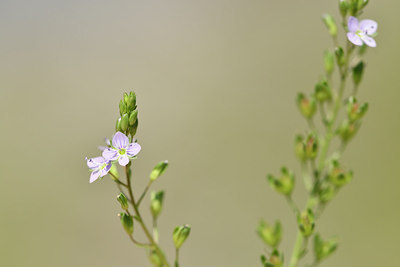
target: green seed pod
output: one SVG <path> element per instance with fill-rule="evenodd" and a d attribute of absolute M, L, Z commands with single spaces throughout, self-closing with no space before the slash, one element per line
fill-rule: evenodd
<path fill-rule="evenodd" d="M 349 141 L 355 136 L 359 129 L 361 125 L 361 122 L 357 120 L 357 121 L 352 122 L 348 120 L 344 120 L 343 122 L 337 131 L 342 141 L 346 143 L 347 142 Z"/>
<path fill-rule="evenodd" d="M 345 55 L 344 51 L 342 47 L 339 47 L 335 48 L 335 53 L 337 61 L 339 66 L 343 66 L 346 62 Z"/>
<path fill-rule="evenodd" d="M 301 135 L 297 135 L 295 139 L 295 153 L 297 157 L 298 157 L 300 161 L 305 161 L 306 159 L 305 146 L 304 141 L 304 137 Z"/>
<path fill-rule="evenodd" d="M 332 95 L 331 90 L 326 80 L 322 80 L 315 85 L 315 98 L 320 102 L 328 101 L 332 99 Z"/>
<path fill-rule="evenodd" d="M 190 233 L 191 229 L 189 225 L 183 225 L 185 226 L 176 227 L 173 232 L 173 241 L 175 245 L 176 248 L 179 249 L 188 237 Z"/>
<path fill-rule="evenodd" d="M 315 222 L 314 215 L 311 209 L 307 209 L 309 210 L 304 211 L 299 214 L 298 215 L 298 222 L 299 228 L 303 235 L 303 236 L 307 237 L 311 235 L 313 233 L 315 226 Z"/>
<path fill-rule="evenodd" d="M 267 175 L 267 179 L 271 187 L 277 192 L 287 196 L 290 196 L 292 192 L 294 187 L 295 181 L 294 173 L 286 168 L 287 167 L 282 167 L 281 172 L 281 176 L 278 178 L 276 178 L 272 175 Z"/>
<path fill-rule="evenodd" d="M 164 196 L 164 191 L 160 191 L 158 192 L 152 191 L 151 194 L 151 201 L 150 206 L 151 212 L 154 218 L 157 218 L 160 213 L 162 209 L 163 200 Z"/>
<path fill-rule="evenodd" d="M 316 136 L 312 133 L 310 133 L 307 138 L 306 140 L 305 147 L 305 151 L 306 157 L 310 159 L 314 159 L 317 157 L 318 151 L 318 140 Z"/>
<path fill-rule="evenodd" d="M 330 184 L 328 184 L 326 185 L 321 187 L 321 189 L 319 193 L 319 198 L 322 203 L 327 203 L 333 199 L 336 194 L 336 190 L 334 186 Z"/>
<path fill-rule="evenodd" d="M 359 120 L 365 115 L 368 110 L 368 103 L 364 103 L 360 105 L 354 97 L 350 97 L 348 101 L 347 108 L 347 114 L 350 121 L 353 122 Z"/>
<path fill-rule="evenodd" d="M 365 66 L 364 62 L 362 61 L 360 61 L 353 69 L 353 81 L 356 86 L 358 86 L 360 83 L 362 79 Z"/>
<path fill-rule="evenodd" d="M 121 223 L 124 229 L 127 233 L 128 235 L 132 235 L 134 227 L 133 222 L 133 220 L 131 216 L 125 213 L 120 213 L 119 215 Z"/>
<path fill-rule="evenodd" d="M 277 249 L 274 249 L 270 256 L 268 258 L 263 255 L 261 257 L 261 262 L 263 266 L 268 267 L 283 267 L 283 254 L 280 254 Z"/>
<path fill-rule="evenodd" d="M 328 75 L 332 74 L 334 69 L 334 53 L 331 53 L 333 52 L 327 50 L 327 51 L 324 52 L 324 66 L 325 70 Z"/>
<path fill-rule="evenodd" d="M 316 102 L 314 97 L 312 96 L 309 98 L 308 98 L 302 93 L 298 93 L 297 98 L 297 104 L 300 111 L 303 116 L 308 119 L 312 118 L 316 111 Z"/>
<path fill-rule="evenodd" d="M 121 193 L 117 196 L 117 200 L 120 204 L 122 209 L 124 210 L 128 210 L 129 206 L 128 201 L 126 197 L 123 193 Z"/>
<path fill-rule="evenodd" d="M 122 132 L 126 132 L 128 128 L 129 123 L 129 119 L 128 114 L 123 114 L 122 119 L 121 117 L 120 127 L 122 131 Z"/>
<path fill-rule="evenodd" d="M 330 255 L 336 250 L 337 246 L 337 242 L 335 238 L 332 238 L 326 241 L 323 241 L 319 234 L 316 234 L 314 238 L 314 249 L 315 255 L 318 261 L 320 261 L 326 258 Z"/>
<path fill-rule="evenodd" d="M 336 37 L 337 35 L 337 26 L 335 21 L 333 17 L 329 14 L 324 14 L 322 18 L 322 19 L 324 23 L 328 29 L 331 36 Z"/>
<path fill-rule="evenodd" d="M 162 267 L 163 265 L 163 263 L 157 252 L 153 250 L 150 250 L 148 255 L 150 262 L 154 265 L 152 266 L 158 267 Z"/>
<path fill-rule="evenodd" d="M 339 187 L 346 185 L 352 180 L 353 176 L 353 175 L 352 171 L 346 172 L 342 169 L 338 161 L 336 160 L 332 160 L 330 164 L 329 169 L 328 177 L 334 186 Z"/>
<path fill-rule="evenodd" d="M 168 162 L 167 160 L 159 162 L 159 163 L 155 166 L 150 174 L 150 180 L 153 181 L 157 180 L 165 171 L 168 166 Z"/>
<path fill-rule="evenodd" d="M 259 223 L 258 229 L 257 227 L 257 232 L 260 238 L 268 245 L 274 248 L 276 248 L 279 244 L 281 240 L 282 234 L 282 229 L 280 221 L 276 221 L 274 226 L 269 225 L 268 223 L 263 220 Z"/>

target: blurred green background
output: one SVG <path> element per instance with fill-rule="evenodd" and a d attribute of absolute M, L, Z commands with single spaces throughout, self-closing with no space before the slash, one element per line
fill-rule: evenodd
<path fill-rule="evenodd" d="M 0 1 L 1 58 L 0 69 L 1 173 L 0 188 L 0 266 L 149 266 L 144 251 L 132 245 L 121 228 L 118 217 L 117 189 L 109 178 L 89 184 L 89 175 L 84 158 L 98 155 L 97 146 L 113 133 L 119 100 L 124 92 L 133 89 L 137 92 L 140 124 L 137 137 L 143 149 L 135 163 L 135 190 L 141 191 L 153 166 L 160 160 L 169 159 L 170 167 L 154 188 L 166 190 L 166 204 L 160 222 L 162 244 L 172 259 L 173 251 L 171 233 L 174 226 L 188 223 L 192 225 L 191 237 L 181 250 L 181 265 L 193 267 L 216 266 L 260 266 L 259 258 L 264 246 L 254 233 L 260 217 L 272 221 L 279 217 L 285 226 L 282 246 L 288 259 L 295 239 L 295 221 L 283 198 L 268 188 L 265 177 L 268 172 L 277 173 L 283 163 L 299 173 L 292 146 L 295 133 L 303 132 L 307 127 L 293 103 L 297 91 L 310 92 L 322 71 L 322 52 L 332 44 L 320 17 L 325 12 L 333 13 L 338 19 L 337 0 L 317 0 L 275 1 L 270 0 L 134 1 Z M 370 103 L 370 110 L 358 135 L 348 148 L 343 162 L 355 171 L 355 178 L 326 210 L 317 227 L 324 237 L 338 234 L 340 242 L 338 252 L 321 266 L 395 266 L 398 260 L 399 223 L 399 135 L 400 98 L 398 69 L 400 40 L 398 13 L 400 1 L 372 1 L 363 16 L 379 21 L 378 48 L 369 50 L 367 57 L 368 67 L 359 98 Z M 305 195 L 300 180 L 294 197 L 303 205 Z"/>

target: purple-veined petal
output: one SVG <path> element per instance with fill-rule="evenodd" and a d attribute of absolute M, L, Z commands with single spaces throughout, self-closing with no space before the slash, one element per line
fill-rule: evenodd
<path fill-rule="evenodd" d="M 121 149 L 126 149 L 126 148 L 129 144 L 129 140 L 127 136 L 124 134 L 120 132 L 117 132 L 114 136 L 112 141 L 112 145 L 116 148 Z"/>
<path fill-rule="evenodd" d="M 352 32 L 348 32 L 350 33 L 347 33 L 348 40 L 352 43 L 358 46 L 361 46 L 363 43 L 360 37 L 356 34 Z"/>
<path fill-rule="evenodd" d="M 362 39 L 363 42 L 370 47 L 376 47 L 376 41 L 371 37 L 367 36 L 363 36 Z"/>
<path fill-rule="evenodd" d="M 141 146 L 137 143 L 133 143 L 129 145 L 126 151 L 129 157 L 133 157 L 137 155 L 140 151 L 141 150 Z"/>
<path fill-rule="evenodd" d="M 118 161 L 121 166 L 125 166 L 129 163 L 129 159 L 127 155 L 128 154 L 124 154 L 120 156 L 118 160 Z"/>
<path fill-rule="evenodd" d="M 87 165 L 90 169 L 94 169 L 99 167 L 102 164 L 106 162 L 106 161 L 103 157 L 99 156 L 101 157 L 90 158 L 92 159 L 87 159 Z"/>
<path fill-rule="evenodd" d="M 90 179 L 90 183 L 91 183 L 98 179 L 100 175 L 100 170 L 96 170 L 95 172 L 94 170 L 91 174 Z"/>
<path fill-rule="evenodd" d="M 107 149 L 109 147 L 103 146 L 98 146 L 98 149 L 101 151 L 103 151 Z"/>
<path fill-rule="evenodd" d="M 105 141 L 108 146 L 111 146 L 111 142 L 110 139 L 106 138 L 105 137 Z"/>
<path fill-rule="evenodd" d="M 102 156 L 107 160 L 112 160 L 110 161 L 117 160 L 118 156 L 118 151 L 115 151 L 117 150 L 110 148 L 108 148 L 103 151 Z"/>
<path fill-rule="evenodd" d="M 372 20 L 362 20 L 360 23 L 360 30 L 364 32 L 365 34 L 370 35 L 374 34 L 377 30 L 378 26 L 377 22 L 376 22 Z"/>
<path fill-rule="evenodd" d="M 348 28 L 350 32 L 356 32 L 359 28 L 359 23 L 358 19 L 352 16 L 350 16 L 348 20 Z"/>
<path fill-rule="evenodd" d="M 102 169 L 101 169 L 100 173 L 100 177 L 103 177 L 110 171 L 112 164 L 111 162 L 108 162 L 106 166 Z"/>

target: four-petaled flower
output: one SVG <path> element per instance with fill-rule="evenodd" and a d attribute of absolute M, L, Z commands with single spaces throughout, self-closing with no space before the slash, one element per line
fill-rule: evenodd
<path fill-rule="evenodd" d="M 106 175 L 110 170 L 112 163 L 108 160 L 103 157 L 99 157 L 88 159 L 86 157 L 87 162 L 87 166 L 88 166 L 91 172 L 90 179 L 90 183 L 94 182 L 96 180 L 100 177 L 102 177 Z"/>
<path fill-rule="evenodd" d="M 373 35 L 377 30 L 378 26 L 377 22 L 376 22 L 372 20 L 363 20 L 359 22 L 357 18 L 350 16 L 348 20 L 348 27 L 349 31 L 347 34 L 348 40 L 352 43 L 358 46 L 362 46 L 364 42 L 368 46 L 372 47 L 376 47 L 376 43 L 375 40 L 370 36 Z"/>
<path fill-rule="evenodd" d="M 112 147 L 108 148 L 103 151 L 102 156 L 106 159 L 112 161 L 118 160 L 118 161 L 121 166 L 125 166 L 129 163 L 129 159 L 134 157 L 139 153 L 141 149 L 140 145 L 134 142 L 130 144 L 128 137 L 124 134 L 120 132 L 117 132 L 114 136 L 112 140 Z"/>

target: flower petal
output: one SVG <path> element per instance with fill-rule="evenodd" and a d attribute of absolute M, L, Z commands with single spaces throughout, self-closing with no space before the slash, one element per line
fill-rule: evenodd
<path fill-rule="evenodd" d="M 125 154 L 123 155 L 121 155 L 118 160 L 118 161 L 121 166 L 125 166 L 129 163 L 129 159 L 127 155 Z"/>
<path fill-rule="evenodd" d="M 91 174 L 90 179 L 90 183 L 91 183 L 98 179 L 100 175 L 100 170 L 96 170 L 95 172 L 94 170 Z"/>
<path fill-rule="evenodd" d="M 354 33 L 352 32 L 348 32 L 350 33 L 347 33 L 348 40 L 352 43 L 358 46 L 361 46 L 363 43 L 360 37 Z"/>
<path fill-rule="evenodd" d="M 107 162 L 109 163 L 102 169 L 101 169 L 100 173 L 100 177 L 103 177 L 110 171 L 112 164 L 111 162 Z"/>
<path fill-rule="evenodd" d="M 350 16 L 348 20 L 348 28 L 350 32 L 356 32 L 359 28 L 359 23 L 358 19 L 353 16 Z"/>
<path fill-rule="evenodd" d="M 118 158 L 118 151 L 114 150 L 116 149 L 110 148 L 108 148 L 103 151 L 102 156 L 105 158 L 103 159 L 114 161 L 112 160 L 117 160 Z"/>
<path fill-rule="evenodd" d="M 364 43 L 370 47 L 376 47 L 376 42 L 372 37 L 366 36 L 364 36 L 361 38 Z"/>
<path fill-rule="evenodd" d="M 141 146 L 137 143 L 133 143 L 129 145 L 126 151 L 129 157 L 133 157 L 137 155 L 140 151 L 141 150 Z"/>
<path fill-rule="evenodd" d="M 87 159 L 87 165 L 90 169 L 94 169 L 98 168 L 101 164 L 105 163 L 106 161 L 103 157 L 99 156 L 101 157 L 90 158 L 92 159 Z"/>
<path fill-rule="evenodd" d="M 127 136 L 124 134 L 120 132 L 117 132 L 114 136 L 112 141 L 112 145 L 116 148 L 121 149 L 126 149 L 126 148 L 129 144 L 129 140 Z"/>
<path fill-rule="evenodd" d="M 370 35 L 374 34 L 377 31 L 378 27 L 378 23 L 372 20 L 362 20 L 360 23 L 360 30 L 364 32 L 365 34 Z"/>

